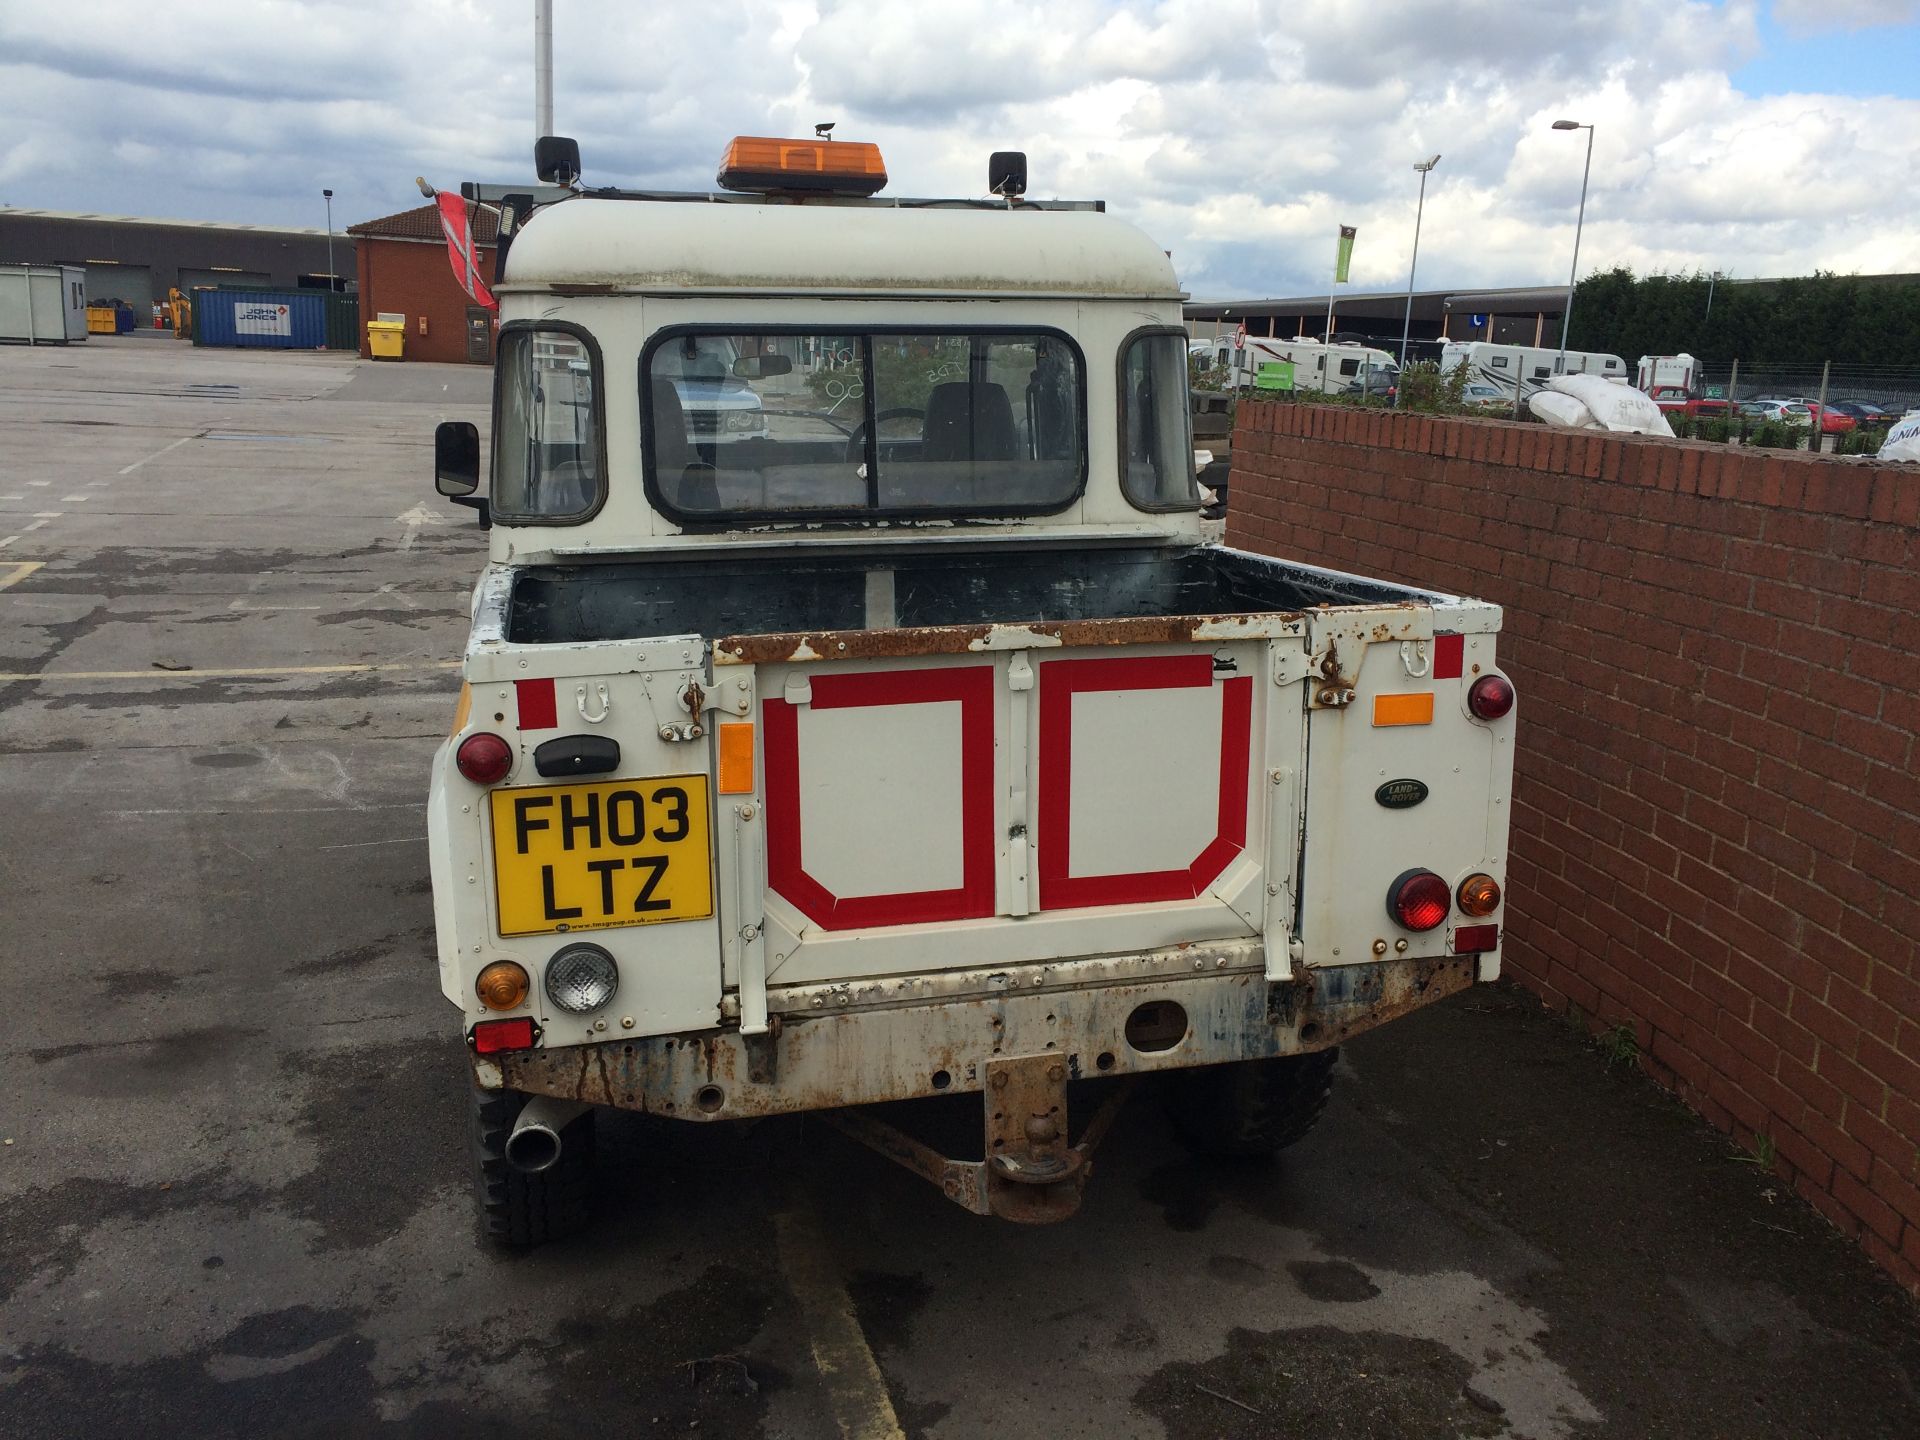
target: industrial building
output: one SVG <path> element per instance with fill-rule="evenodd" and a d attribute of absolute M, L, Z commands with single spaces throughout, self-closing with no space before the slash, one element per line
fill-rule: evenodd
<path fill-rule="evenodd" d="M 279 290 L 342 288 L 354 270 L 353 239 L 341 232 L 331 237 L 332 273 L 344 278 L 329 281 L 329 233 L 321 229 L 200 221 L 171 220 L 0 207 L 0 264 L 77 265 L 84 269 L 86 298 L 95 303 L 123 300 L 143 316 L 175 286 L 187 293 L 197 287 L 249 287 Z"/>
<path fill-rule="evenodd" d="M 1435 355 L 1438 343 L 1448 340 L 1478 340 L 1530 346 L 1557 344 L 1567 291 L 1564 286 L 1549 288 L 1414 291 L 1409 331 L 1414 354 Z M 1187 304 L 1183 311 L 1192 337 L 1209 339 L 1234 332 L 1243 323 L 1250 335 L 1273 336 L 1320 335 L 1327 329 L 1327 294 L 1315 296 Z M 1408 313 L 1407 291 L 1334 295 L 1333 333 L 1387 348 L 1397 348 Z"/>
<path fill-rule="evenodd" d="M 362 320 L 361 355 L 370 356 L 364 321 L 395 315 L 405 320 L 403 359 L 490 365 L 493 359 L 494 311 L 474 304 L 455 278 L 438 210 L 428 204 L 348 227 L 356 242 Z M 472 207 L 471 224 L 481 275 L 492 280 L 498 219 L 490 208 Z"/>

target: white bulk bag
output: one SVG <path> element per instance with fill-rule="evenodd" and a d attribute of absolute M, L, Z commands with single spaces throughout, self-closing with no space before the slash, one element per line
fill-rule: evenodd
<path fill-rule="evenodd" d="M 1920 410 L 1909 414 L 1891 427 L 1877 455 L 1878 459 L 1885 461 L 1920 461 Z"/>
<path fill-rule="evenodd" d="M 1543 390 L 1536 393 L 1527 400 L 1528 409 L 1537 418 L 1551 425 L 1562 428 L 1600 429 L 1599 423 L 1582 401 L 1572 396 Z"/>
<path fill-rule="evenodd" d="M 1673 432 L 1665 416 L 1651 397 L 1622 383 L 1591 375 L 1564 375 L 1548 379 L 1544 384 L 1551 391 L 1571 396 L 1582 402 L 1601 427 L 1613 432 L 1641 434 L 1673 438 Z"/>

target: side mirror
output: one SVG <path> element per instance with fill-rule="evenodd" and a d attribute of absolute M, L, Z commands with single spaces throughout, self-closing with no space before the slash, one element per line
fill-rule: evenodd
<path fill-rule="evenodd" d="M 1027 188 L 1027 157 L 1023 151 L 998 151 L 989 156 L 988 192 L 1010 198 L 1024 194 Z"/>
<path fill-rule="evenodd" d="M 777 354 L 761 354 L 739 357 L 732 362 L 731 373 L 735 378 L 758 379 L 788 375 L 793 371 L 793 363 L 790 357 Z"/>
<path fill-rule="evenodd" d="M 570 187 L 581 175 L 580 147 L 575 139 L 558 136 L 540 136 L 535 141 L 535 167 L 538 178 L 545 183 Z"/>
<path fill-rule="evenodd" d="M 450 497 L 471 495 L 478 488 L 480 464 L 479 437 L 476 424 L 464 421 L 443 421 L 435 429 L 435 484 L 439 494 Z"/>

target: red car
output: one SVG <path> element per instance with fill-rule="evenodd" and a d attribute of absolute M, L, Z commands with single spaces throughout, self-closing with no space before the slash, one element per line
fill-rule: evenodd
<path fill-rule="evenodd" d="M 1816 402 L 1809 402 L 1809 410 L 1819 419 L 1819 428 L 1823 434 L 1834 434 L 1850 432 L 1856 429 L 1858 425 L 1856 417 L 1829 404 L 1823 407 Z"/>

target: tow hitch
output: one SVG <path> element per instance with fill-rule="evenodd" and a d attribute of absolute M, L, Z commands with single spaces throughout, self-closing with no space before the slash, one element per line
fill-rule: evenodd
<path fill-rule="evenodd" d="M 977 1161 L 957 1160 L 944 1155 L 896 1127 L 860 1110 L 833 1111 L 822 1117 L 850 1136 L 938 1186 L 949 1199 L 976 1214 L 992 1214 L 1018 1223 L 1041 1224 L 1065 1220 L 1077 1212 L 1092 1168 L 1090 1160 L 1131 1091 L 1133 1081 L 1122 1081 L 1098 1109 L 1077 1143 L 1069 1143 L 1068 1083 L 1070 1067 L 1066 1056 L 1051 1053 L 1015 1058 L 997 1058 L 987 1061 L 984 1106 L 985 1158 Z"/>

